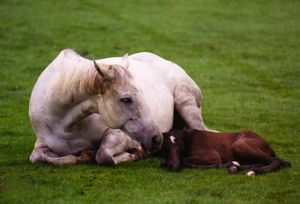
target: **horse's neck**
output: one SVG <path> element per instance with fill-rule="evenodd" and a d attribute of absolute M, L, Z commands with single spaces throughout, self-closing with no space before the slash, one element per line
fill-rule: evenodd
<path fill-rule="evenodd" d="M 92 62 L 89 63 L 85 62 L 84 64 L 80 63 L 76 65 L 76 64 L 72 67 L 68 67 L 68 69 L 64 69 L 61 74 L 56 87 L 55 86 L 56 94 L 62 99 L 60 99 L 63 103 L 74 104 L 87 100 L 91 97 L 96 94 L 100 84 L 100 77 L 95 69 L 92 64 Z"/>

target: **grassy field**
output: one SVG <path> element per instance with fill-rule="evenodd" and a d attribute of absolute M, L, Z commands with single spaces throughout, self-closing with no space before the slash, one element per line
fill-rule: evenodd
<path fill-rule="evenodd" d="M 300 197 L 300 123 L 300 2 L 295 0 L 256 0 L 250 1 L 226 0 L 222 1 L 210 0 L 191 0 L 187 1 L 155 0 L 109 1 L 87 0 L 43 1 L 35 0 L 21 1 L 11 0 L 7 1 L 1 0 L 0 7 L 0 203 L 257 203 L 300 203 Z M 203 170 L 187 169 L 179 173 L 170 173 L 159 167 L 159 159 L 151 157 L 137 162 L 122 164 L 115 167 L 104 167 L 93 164 L 70 166 L 31 165 L 28 161 L 35 139 L 28 117 L 28 103 L 32 87 L 41 72 L 63 48 L 71 48 L 91 59 L 130 54 L 141 51 L 150 51 L 169 59 L 184 67 L 201 88 L 204 96 L 203 103 L 203 113 L 206 124 L 211 128 L 223 131 L 246 129 L 255 130 L 269 141 L 279 156 L 292 162 L 292 168 L 252 178 L 246 177 L 243 173 L 233 176 L 229 175 L 225 169 Z"/>

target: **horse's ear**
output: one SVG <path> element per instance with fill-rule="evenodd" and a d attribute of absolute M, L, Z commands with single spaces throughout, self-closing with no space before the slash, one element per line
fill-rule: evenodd
<path fill-rule="evenodd" d="M 122 59 L 122 63 L 121 66 L 126 69 L 130 68 L 129 67 L 129 59 L 128 54 L 125 54 Z"/>
<path fill-rule="evenodd" d="M 98 73 L 98 75 L 99 73 L 101 77 L 105 78 L 105 76 L 103 72 L 102 72 L 100 67 L 94 59 L 93 62 L 95 68 Z"/>
<path fill-rule="evenodd" d="M 113 79 L 115 76 L 115 71 L 116 71 L 114 67 L 111 65 L 101 64 L 103 63 L 99 64 L 94 60 L 93 59 L 94 66 L 96 70 L 103 79 Z"/>

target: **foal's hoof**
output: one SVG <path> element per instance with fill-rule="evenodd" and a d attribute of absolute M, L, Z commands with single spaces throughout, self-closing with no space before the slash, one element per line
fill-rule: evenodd
<path fill-rule="evenodd" d="M 232 164 L 237 167 L 240 167 L 240 164 L 236 161 L 232 161 Z"/>
<path fill-rule="evenodd" d="M 229 165 L 228 170 L 231 174 L 237 174 L 238 170 L 238 169 L 240 166 L 240 165 L 237 161 L 233 161 L 229 163 L 230 167 Z"/>
<path fill-rule="evenodd" d="M 229 173 L 233 174 L 237 174 L 238 169 L 237 168 L 235 165 L 233 165 L 228 168 Z"/>
<path fill-rule="evenodd" d="M 249 176 L 255 176 L 255 172 L 253 170 L 249 170 L 246 175 Z"/>

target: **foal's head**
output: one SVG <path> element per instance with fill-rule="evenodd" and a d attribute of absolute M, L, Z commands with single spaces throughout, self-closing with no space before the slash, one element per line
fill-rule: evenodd
<path fill-rule="evenodd" d="M 163 142 L 162 149 L 164 156 L 165 161 L 161 164 L 161 165 L 165 166 L 171 170 L 176 171 L 178 171 L 181 167 L 182 163 L 181 161 L 184 148 L 183 136 L 182 131 L 169 131 L 171 132 L 163 133 Z"/>

